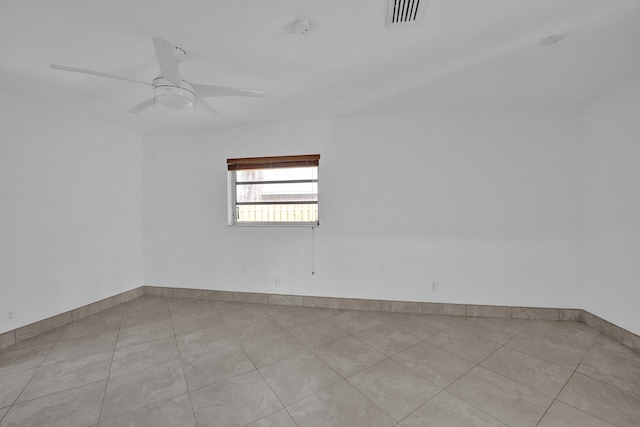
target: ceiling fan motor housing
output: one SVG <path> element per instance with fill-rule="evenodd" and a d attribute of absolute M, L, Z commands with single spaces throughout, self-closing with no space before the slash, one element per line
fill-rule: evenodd
<path fill-rule="evenodd" d="M 156 102 L 171 108 L 182 109 L 196 106 L 195 105 L 195 93 L 191 84 L 183 80 L 181 81 L 182 87 L 178 86 L 169 80 L 161 76 L 159 76 L 153 80 L 154 89 L 153 90 L 155 101 Z"/>

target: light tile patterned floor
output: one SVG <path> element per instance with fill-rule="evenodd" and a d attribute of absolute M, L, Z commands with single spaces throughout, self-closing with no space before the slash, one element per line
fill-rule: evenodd
<path fill-rule="evenodd" d="M 0 426 L 72 426 L 91 427 L 144 426 L 234 426 L 321 427 L 430 426 L 596 427 L 640 425 L 640 355 L 612 341 L 581 323 L 534 321 L 373 312 L 162 298 L 145 296 L 0 351 Z"/>

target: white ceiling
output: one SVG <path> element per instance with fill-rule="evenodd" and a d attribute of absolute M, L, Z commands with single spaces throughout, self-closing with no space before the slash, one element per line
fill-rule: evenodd
<path fill-rule="evenodd" d="M 640 0 L 427 0 L 424 17 L 420 24 L 396 28 L 386 27 L 387 0 L 55 0 L 0 0 L 0 93 L 13 92 L 52 106 L 58 105 L 104 121 L 143 132 L 231 126 L 269 122 L 329 118 L 431 109 L 565 105 L 585 102 L 615 86 L 640 75 Z M 92 69 L 150 82 L 159 73 L 151 37 L 161 37 L 186 50 L 189 57 L 179 66 L 185 81 L 266 90 L 267 98 L 208 98 L 209 103 L 228 119 L 221 123 L 202 111 L 178 111 L 159 106 L 136 115 L 127 113 L 135 105 L 152 96 L 149 86 L 49 69 L 49 63 Z M 294 33 L 293 22 L 308 18 L 312 30 L 304 36 Z M 541 38 L 558 33 L 568 33 L 561 43 L 542 47 Z"/>

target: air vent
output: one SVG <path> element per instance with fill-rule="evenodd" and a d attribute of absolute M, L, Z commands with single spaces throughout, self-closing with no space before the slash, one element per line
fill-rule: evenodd
<path fill-rule="evenodd" d="M 387 26 L 402 26 L 412 24 L 419 22 L 422 14 L 422 10 L 427 0 L 389 0 Z"/>

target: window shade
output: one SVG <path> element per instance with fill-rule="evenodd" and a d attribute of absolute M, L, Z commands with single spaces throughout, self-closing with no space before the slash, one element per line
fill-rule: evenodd
<path fill-rule="evenodd" d="M 242 158 L 235 158 L 227 159 L 228 170 L 232 171 L 237 170 L 263 169 L 274 168 L 285 168 L 318 166 L 319 164 L 320 154 L 311 154 L 309 155 L 281 156 L 264 157 Z"/>

